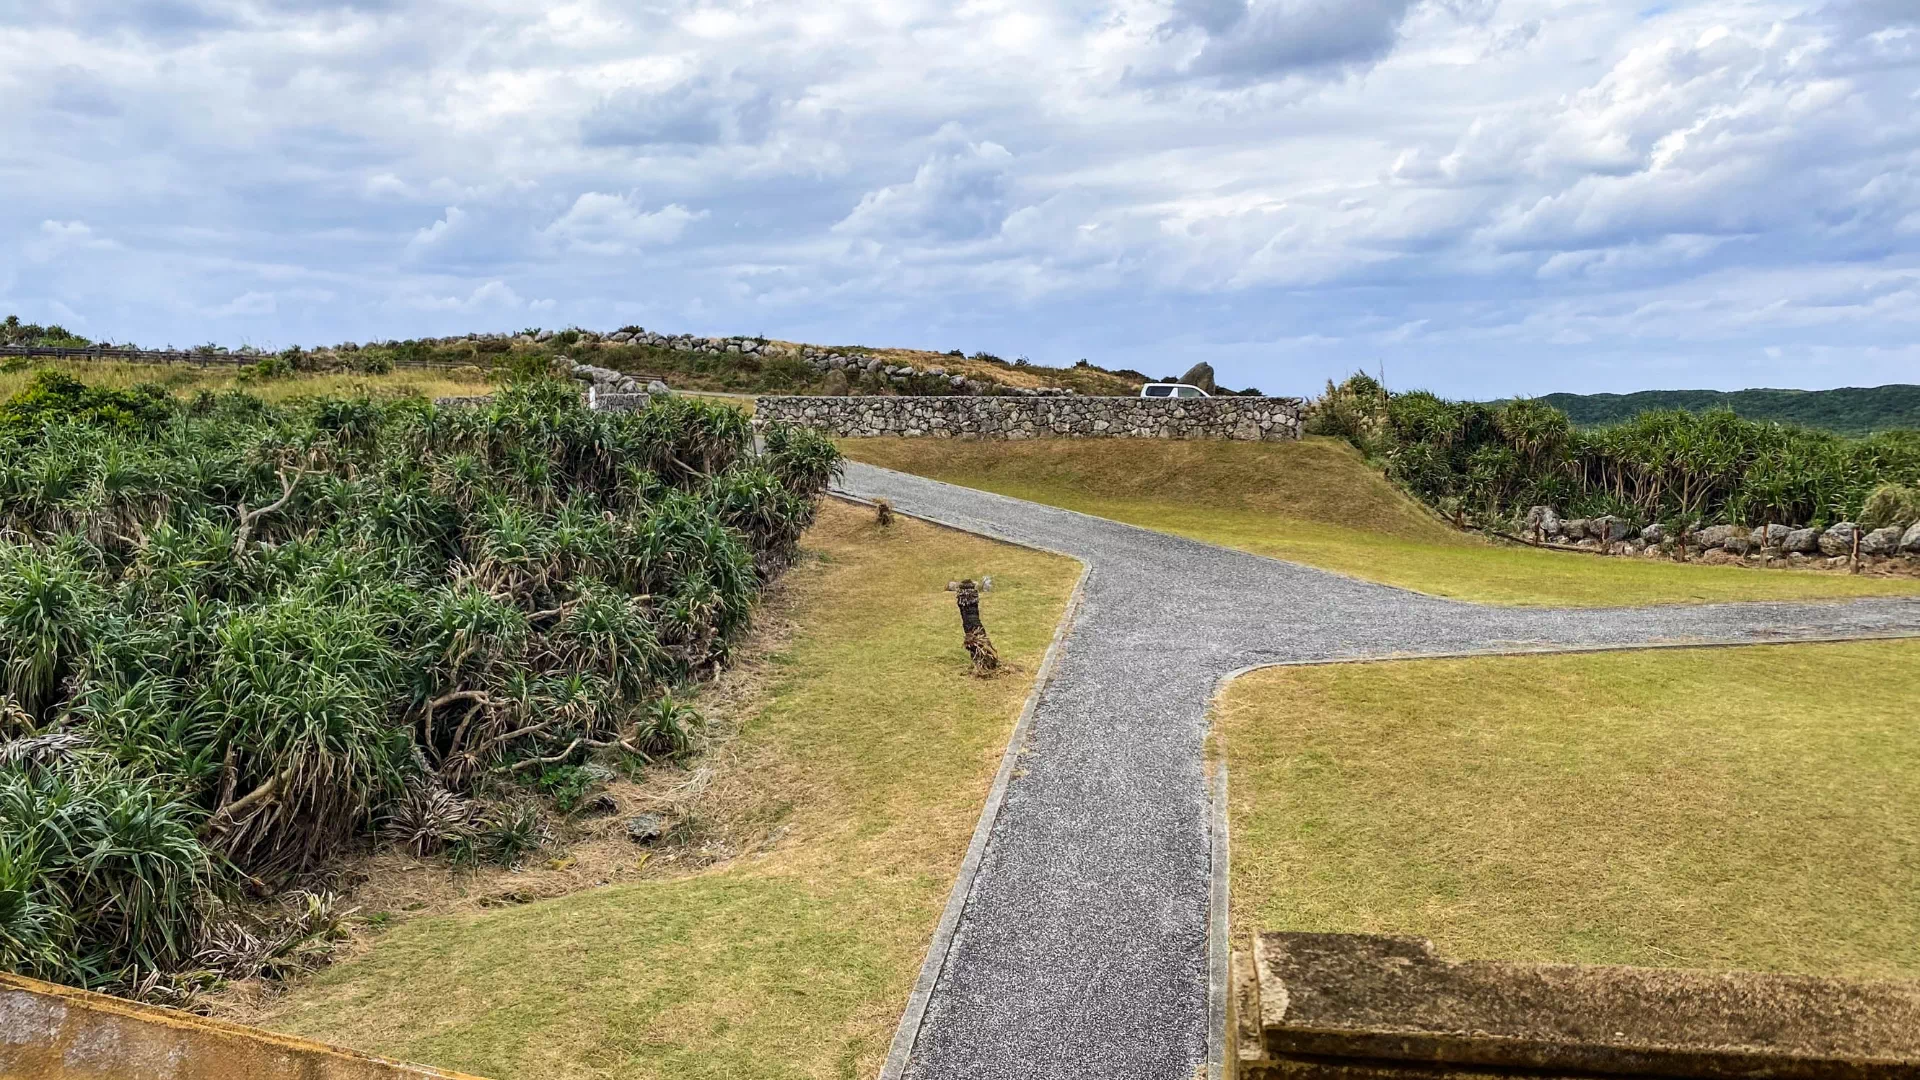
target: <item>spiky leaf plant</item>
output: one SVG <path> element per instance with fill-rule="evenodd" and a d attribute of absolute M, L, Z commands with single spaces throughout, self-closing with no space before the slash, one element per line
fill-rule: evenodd
<path fill-rule="evenodd" d="M 591 753 L 661 756 L 684 752 L 696 721 L 670 690 L 725 660 L 766 577 L 786 565 L 840 459 L 830 442 L 811 432 L 772 428 L 759 455 L 746 417 L 732 409 L 675 397 L 633 414 L 590 412 L 570 382 L 538 378 L 508 386 L 485 408 L 440 410 L 416 400 L 326 399 L 270 405 L 241 393 L 203 394 L 185 405 L 146 393 L 123 398 L 48 380 L 0 410 L 0 738 L 0 962 L 12 969 L 128 989 L 190 962 L 206 895 L 238 880 L 283 882 L 385 824 L 418 852 L 444 846 L 511 861 L 544 841 L 537 806 L 485 812 L 482 802 L 538 768 L 575 764 Z"/>

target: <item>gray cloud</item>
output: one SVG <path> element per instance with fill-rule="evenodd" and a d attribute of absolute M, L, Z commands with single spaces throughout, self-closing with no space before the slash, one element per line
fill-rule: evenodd
<path fill-rule="evenodd" d="M 1863 0 L 1810 9 L 1805 0 L 1676 0 L 1664 9 L 1563 0 L 1156 0 L 968 6 L 909 0 L 882 10 L 827 1 L 529 5 L 512 0 L 49 0 L 0 6 L 0 139 L 13 155 L 0 175 L 0 307 L 152 343 L 291 343 L 577 322 L 922 345 L 1176 370 L 1206 358 L 1231 382 L 1301 392 L 1361 361 L 1452 393 L 1894 377 L 1920 361 L 1920 124 L 1911 94 L 1920 70 L 1920 36 L 1910 0 Z"/>
<path fill-rule="evenodd" d="M 1006 149 L 993 142 L 968 143 L 957 129 L 948 129 L 936 138 L 937 149 L 919 165 L 910 181 L 866 192 L 848 215 L 834 227 L 836 231 L 886 241 L 963 241 L 997 232 L 1009 213 L 1008 189 L 1013 157 Z"/>
<path fill-rule="evenodd" d="M 703 77 L 658 90 L 625 87 L 603 98 L 583 120 L 580 129 L 588 146 L 705 145 L 724 142 L 757 142 L 765 138 L 774 119 L 775 105 L 771 94 L 764 89 Z"/>
<path fill-rule="evenodd" d="M 1371 62 L 1385 55 L 1397 41 L 1400 27 L 1416 0 L 1179 0 L 1172 27 L 1194 27 L 1205 33 L 1204 43 L 1189 67 L 1192 73 L 1238 79 L 1257 79 L 1281 73 Z"/>

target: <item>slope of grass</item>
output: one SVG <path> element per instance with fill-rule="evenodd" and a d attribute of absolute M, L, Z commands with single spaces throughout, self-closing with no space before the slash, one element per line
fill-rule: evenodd
<path fill-rule="evenodd" d="M 1136 440 L 1044 440 L 1001 442 L 885 438 L 838 440 L 848 458 L 1065 508 L 1432 594 L 1490 603 L 1517 605 L 1613 606 L 1761 599 L 1808 599 L 1920 593 L 1920 580 L 1690 565 L 1655 559 L 1606 558 L 1493 544 L 1454 530 L 1386 482 L 1356 451 L 1342 441 L 1313 437 L 1286 443 Z"/>
<path fill-rule="evenodd" d="M 1913 723 L 1913 702 L 1920 699 L 1920 642 L 1894 642 L 1429 661 L 1261 670 L 1230 685 L 1216 714 L 1216 737 L 1229 762 L 1235 928 L 1416 934 L 1456 957 L 1764 969 L 1880 977 L 1920 977 L 1920 833 L 1920 728 Z"/>
<path fill-rule="evenodd" d="M 761 850 L 693 876 L 666 876 L 479 915 L 419 918 L 384 934 L 362 958 L 330 968 L 291 995 L 267 1023 L 272 1027 L 380 1053 L 499 1078 L 648 1077 L 867 1077 L 877 1072 L 1018 710 L 1079 569 L 1071 562 L 905 521 L 880 532 L 866 512 L 831 503 L 806 539 L 811 556 L 788 574 L 795 634 L 775 657 L 771 687 L 714 767 L 709 814 L 762 836 Z M 947 580 L 987 573 L 996 579 L 983 614 L 1011 671 L 989 682 L 970 678 Z"/>

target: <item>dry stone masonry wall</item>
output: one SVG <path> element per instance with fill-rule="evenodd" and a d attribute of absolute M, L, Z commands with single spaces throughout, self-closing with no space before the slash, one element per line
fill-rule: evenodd
<path fill-rule="evenodd" d="M 1563 546 L 1612 555 L 1657 558 L 1680 558 L 1712 564 L 1809 565 L 1832 568 L 1891 559 L 1920 557 L 1920 523 L 1869 529 L 1853 522 L 1837 522 L 1825 528 L 1795 528 L 1777 523 L 1760 527 L 1716 525 L 1681 534 L 1659 523 L 1640 528 L 1619 517 L 1566 519 L 1548 506 L 1535 506 L 1519 524 L 1522 539 L 1550 546 Z"/>
<path fill-rule="evenodd" d="M 1264 441 L 1298 438 L 1303 404 L 1295 398 L 1226 397 L 1201 399 L 1151 399 L 1112 397 L 904 396 L 820 397 L 816 396 L 767 396 L 756 399 L 756 423 L 783 422 L 819 429 L 830 435 L 848 437 L 887 436 L 982 439 L 1077 438 L 1111 437 Z"/>

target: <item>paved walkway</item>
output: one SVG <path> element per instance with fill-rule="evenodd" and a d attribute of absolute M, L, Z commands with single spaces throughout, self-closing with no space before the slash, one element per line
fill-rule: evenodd
<path fill-rule="evenodd" d="M 1019 772 L 1009 785 L 904 1073 L 913 1080 L 982 1080 L 1097 1077 L 1107 1080 L 1191 1080 L 1208 1055 L 1207 962 L 1210 830 L 1203 747 L 1209 698 L 1223 675 L 1254 665 L 1342 658 L 1689 641 L 1767 641 L 1832 635 L 1920 634 L 1920 600 L 1881 600 L 1804 604 L 1769 603 L 1601 610 L 1493 608 L 1438 599 L 1040 505 L 852 463 L 840 489 L 865 498 L 887 497 L 901 511 L 998 538 L 1076 556 L 1089 566 L 1080 609 L 1032 720 Z"/>

